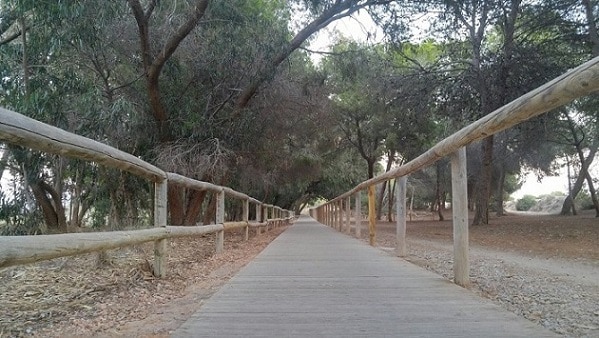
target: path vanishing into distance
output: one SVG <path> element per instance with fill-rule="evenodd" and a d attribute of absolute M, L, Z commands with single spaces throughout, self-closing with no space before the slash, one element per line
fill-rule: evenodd
<path fill-rule="evenodd" d="M 283 233 L 214 295 L 174 333 L 172 337 L 229 337 L 233 336 L 256 337 L 260 336 L 385 337 L 393 336 L 410 337 L 557 337 L 554 333 L 514 314 L 435 274 L 329 228 L 303 215 L 296 223 Z"/>

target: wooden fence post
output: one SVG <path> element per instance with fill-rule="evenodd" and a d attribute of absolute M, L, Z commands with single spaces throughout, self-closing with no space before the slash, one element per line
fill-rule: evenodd
<path fill-rule="evenodd" d="M 155 183 L 154 212 L 154 227 L 166 227 L 167 223 L 167 195 L 168 181 L 165 179 Z M 166 276 L 166 261 L 167 239 L 154 241 L 154 261 L 153 272 L 156 277 L 161 278 Z"/>
<path fill-rule="evenodd" d="M 407 176 L 402 176 L 404 177 L 399 178 L 399 184 L 396 185 L 396 241 L 397 239 L 396 248 L 396 252 L 397 256 L 401 257 L 405 257 L 407 255 L 406 242 L 406 196 Z"/>
<path fill-rule="evenodd" d="M 342 230 L 343 208 L 342 204 L 342 200 L 338 200 L 336 203 L 336 228 L 339 232 L 340 231 Z"/>
<path fill-rule="evenodd" d="M 376 242 L 376 210 L 375 191 L 375 187 L 376 186 L 372 185 L 368 187 L 368 204 L 369 210 L 368 208 L 369 228 L 369 242 L 371 246 L 375 246 Z"/>
<path fill-rule="evenodd" d="M 351 207 L 351 196 L 348 196 L 346 199 L 345 208 L 346 206 L 346 215 L 345 232 L 349 234 L 351 231 Z"/>
<path fill-rule="evenodd" d="M 355 221 L 355 234 L 358 239 L 361 238 L 362 219 L 361 204 L 361 191 L 357 191 L 355 195 L 355 213 L 354 217 Z"/>
<path fill-rule="evenodd" d="M 226 191 L 222 190 L 217 193 L 216 214 L 216 224 L 224 224 L 225 220 L 225 192 Z M 216 235 L 216 253 L 221 253 L 224 249 L 224 229 L 217 232 Z"/>
<path fill-rule="evenodd" d="M 451 157 L 452 187 L 452 201 L 453 223 L 454 259 L 454 280 L 456 284 L 463 286 L 468 286 L 470 282 L 469 277 L 469 264 L 468 247 L 469 235 L 468 231 L 467 176 L 467 169 L 466 148 L 464 147 L 455 152 Z"/>
<path fill-rule="evenodd" d="M 264 230 L 265 228 L 265 232 L 268 232 L 269 230 L 269 216 L 270 218 L 269 211 L 269 207 L 270 206 L 266 205 L 264 207 L 264 221 L 266 224 Z"/>
<path fill-rule="evenodd" d="M 244 240 L 247 241 L 249 240 L 249 199 L 245 199 L 244 201 L 243 199 L 243 221 L 247 223 L 245 229 L 245 231 Z"/>
<path fill-rule="evenodd" d="M 262 221 L 262 204 L 256 204 L 256 222 L 261 223 Z M 262 227 L 258 226 L 256 228 L 256 235 L 260 235 L 261 233 L 261 228 Z"/>

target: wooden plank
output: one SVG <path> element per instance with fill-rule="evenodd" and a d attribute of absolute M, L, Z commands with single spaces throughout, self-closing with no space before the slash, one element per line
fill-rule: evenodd
<path fill-rule="evenodd" d="M 368 186 L 368 204 L 369 210 L 368 208 L 369 230 L 369 242 L 371 246 L 376 246 L 376 213 L 375 190 L 375 186 Z"/>
<path fill-rule="evenodd" d="M 451 157 L 452 189 L 453 236 L 454 246 L 454 279 L 455 283 L 466 287 L 470 284 L 469 277 L 469 264 L 468 247 L 469 243 L 468 222 L 467 169 L 466 148 L 462 148 L 455 153 Z"/>
<path fill-rule="evenodd" d="M 226 231 L 234 230 L 235 229 L 246 228 L 249 226 L 249 222 L 243 221 L 237 221 L 235 222 L 224 222 L 223 225 L 223 230 Z"/>
<path fill-rule="evenodd" d="M 556 337 L 557 335 L 537 324 L 515 315 L 470 291 L 448 282 L 442 277 L 403 260 L 383 253 L 377 249 L 338 233 L 305 217 L 300 217 L 296 224 L 285 231 L 213 296 L 206 300 L 199 311 L 193 315 L 172 334 L 172 338 L 187 337 L 523 337 Z"/>
<path fill-rule="evenodd" d="M 223 187 L 223 191 L 224 190 L 226 195 L 234 198 L 244 200 L 249 198 L 249 196 L 240 192 L 238 192 L 228 187 Z"/>
<path fill-rule="evenodd" d="M 226 192 L 222 191 L 217 194 L 216 213 L 216 224 L 225 224 L 225 193 Z M 224 252 L 224 230 L 216 232 L 216 254 Z"/>
<path fill-rule="evenodd" d="M 216 233 L 223 230 L 223 224 L 218 225 L 196 226 L 176 226 L 156 227 L 147 229 L 124 231 L 101 232 L 95 233 L 75 233 L 48 235 L 26 236 L 0 236 L 0 268 L 37 262 L 62 257 L 71 256 L 107 250 L 169 238 L 196 236 Z"/>
<path fill-rule="evenodd" d="M 167 223 L 167 190 L 168 184 L 167 180 L 163 180 L 155 183 L 154 210 L 154 227 L 166 227 Z M 153 272 L 155 276 L 161 278 L 166 276 L 167 243 L 166 239 L 161 239 L 154 242 L 154 261 Z"/>
<path fill-rule="evenodd" d="M 249 223 L 249 199 L 245 199 L 244 201 L 243 199 L 243 220 L 245 223 Z M 247 225 L 246 224 L 245 229 L 244 240 L 247 241 L 249 240 L 249 226 Z"/>
<path fill-rule="evenodd" d="M 578 98 L 583 97 L 599 90 L 599 56 L 573 69 L 536 89 L 527 93 L 478 120 L 446 138 L 413 160 L 402 166 L 363 182 L 351 190 L 333 199 L 329 203 L 341 199 L 358 191 L 390 179 L 408 175 L 431 165 L 440 159 L 449 155 L 467 145 L 512 127 L 520 123 L 564 105 Z"/>
<path fill-rule="evenodd" d="M 349 234 L 351 231 L 351 196 L 349 196 L 346 198 L 345 205 L 346 219 L 345 228 L 345 232 Z"/>
<path fill-rule="evenodd" d="M 4 108 L 0 108 L 0 140 L 37 150 L 94 162 L 113 168 L 119 169 L 150 180 L 154 182 L 161 181 L 166 178 L 166 172 L 132 155 L 107 145 L 66 131 L 35 120 Z"/>
<path fill-rule="evenodd" d="M 407 179 L 407 175 L 398 179 L 399 181 L 396 187 L 396 242 L 396 253 L 398 257 L 404 257 L 407 255 L 406 238 L 406 201 Z"/>
<path fill-rule="evenodd" d="M 355 234 L 357 238 L 361 238 L 362 219 L 361 204 L 361 191 L 357 191 L 355 194 L 355 217 L 354 215 L 355 223 Z"/>
<path fill-rule="evenodd" d="M 187 188 L 199 190 L 206 190 L 218 193 L 222 191 L 223 187 L 206 182 L 204 182 L 193 179 L 174 173 L 168 172 L 167 177 L 170 184 L 174 184 L 182 186 Z"/>
<path fill-rule="evenodd" d="M 256 222 L 262 222 L 263 209 L 263 205 L 260 203 L 261 204 L 256 204 Z M 261 227 L 257 227 L 256 230 L 256 235 L 260 235 L 261 233 Z"/>

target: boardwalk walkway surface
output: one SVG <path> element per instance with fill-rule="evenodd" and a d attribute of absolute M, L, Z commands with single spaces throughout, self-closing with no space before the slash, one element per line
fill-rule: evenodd
<path fill-rule="evenodd" d="M 333 230 L 304 216 L 282 234 L 203 305 L 200 311 L 195 314 L 174 333 L 172 337 L 289 337 L 553 337 L 553 333 L 533 323 L 519 317 L 432 273 Z"/>

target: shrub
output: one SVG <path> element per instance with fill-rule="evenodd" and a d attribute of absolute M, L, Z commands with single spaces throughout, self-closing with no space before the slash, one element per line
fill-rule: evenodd
<path fill-rule="evenodd" d="M 527 211 L 531 208 L 536 204 L 536 197 L 531 195 L 524 195 L 522 198 L 517 200 L 516 205 L 516 210 L 521 211 Z"/>

